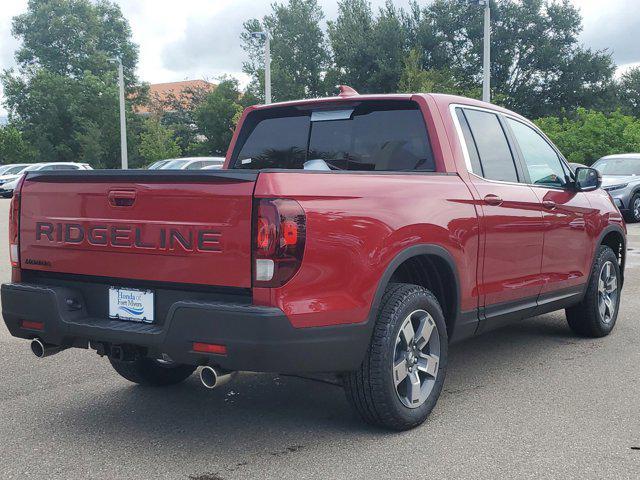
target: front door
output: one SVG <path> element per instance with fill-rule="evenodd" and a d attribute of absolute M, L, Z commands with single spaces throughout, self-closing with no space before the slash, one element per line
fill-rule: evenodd
<path fill-rule="evenodd" d="M 580 295 L 582 286 L 587 282 L 590 271 L 591 244 L 588 237 L 587 228 L 590 214 L 595 212 L 584 193 L 575 191 L 567 178 L 568 171 L 554 148 L 534 129 L 520 121 L 508 118 L 507 123 L 514 137 L 520 155 L 527 171 L 528 180 L 538 198 L 545 223 L 544 240 L 544 247 L 541 270 L 545 280 L 540 299 L 541 303 L 553 299 L 554 295 Z"/>

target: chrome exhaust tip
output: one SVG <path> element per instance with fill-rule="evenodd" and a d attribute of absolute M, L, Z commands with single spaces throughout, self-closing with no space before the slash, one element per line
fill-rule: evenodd
<path fill-rule="evenodd" d="M 236 372 L 221 369 L 218 367 L 205 366 L 200 369 L 199 375 L 202 385 L 208 389 L 213 389 L 221 386 L 227 383 L 235 377 Z"/>
<path fill-rule="evenodd" d="M 32 340 L 30 345 L 32 353 L 39 358 L 44 358 L 58 353 L 64 349 L 63 347 L 47 344 L 40 339 L 36 338 Z"/>

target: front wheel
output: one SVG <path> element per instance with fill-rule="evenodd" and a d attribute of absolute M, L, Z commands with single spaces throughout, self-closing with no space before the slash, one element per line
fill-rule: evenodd
<path fill-rule="evenodd" d="M 640 194 L 636 192 L 633 196 L 629 204 L 629 210 L 626 215 L 626 220 L 630 223 L 636 223 L 640 222 Z"/>
<path fill-rule="evenodd" d="M 589 337 L 602 337 L 608 335 L 613 329 L 617 319 L 620 302 L 621 274 L 617 256 L 610 247 L 601 244 L 599 248 L 584 298 L 578 305 L 566 309 L 566 316 L 570 328 L 579 335 Z"/>
<path fill-rule="evenodd" d="M 124 378 L 134 383 L 147 386 L 166 386 L 179 383 L 187 379 L 195 370 L 195 366 L 166 362 L 144 357 L 140 357 L 134 361 L 128 362 L 112 359 L 108 359 L 115 371 Z"/>
<path fill-rule="evenodd" d="M 442 310 L 435 296 L 423 287 L 407 284 L 390 284 L 383 297 L 374 329 L 369 349 L 359 369 L 346 375 L 344 381 L 347 398 L 363 420 L 371 424 L 395 430 L 407 430 L 422 424 L 435 406 L 443 386 L 446 370 L 448 341 L 446 327 Z"/>

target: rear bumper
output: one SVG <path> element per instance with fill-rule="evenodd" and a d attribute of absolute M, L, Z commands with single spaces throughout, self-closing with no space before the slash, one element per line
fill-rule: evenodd
<path fill-rule="evenodd" d="M 81 290 L 62 286 L 22 283 L 2 284 L 2 315 L 12 336 L 28 339 L 37 337 L 50 344 L 71 347 L 87 348 L 89 343 L 139 347 L 149 356 L 158 358 L 164 353 L 176 362 L 195 365 L 216 365 L 229 370 L 288 373 L 349 371 L 358 368 L 369 344 L 370 330 L 366 324 L 297 329 L 293 327 L 284 313 L 276 308 L 220 302 L 184 300 L 172 302 L 162 324 L 146 324 L 116 320 L 88 314 Z M 192 350 L 193 342 L 201 342 L 226 345 L 227 355 L 204 354 Z M 25 322 L 43 323 L 42 330 L 24 328 Z M 71 307 L 66 302 L 71 299 L 75 301 Z"/>

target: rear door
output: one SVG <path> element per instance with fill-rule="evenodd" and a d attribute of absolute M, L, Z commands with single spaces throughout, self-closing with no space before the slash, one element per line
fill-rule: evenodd
<path fill-rule="evenodd" d="M 553 292 L 570 294 L 580 294 L 580 288 L 587 280 L 590 268 L 591 243 L 587 231 L 587 222 L 590 214 L 596 214 L 585 194 L 572 188 L 567 179 L 568 172 L 556 151 L 539 132 L 524 123 L 508 117 L 507 123 L 513 135 L 520 156 L 526 169 L 526 183 L 531 184 L 540 204 L 540 208 L 545 222 L 542 272 L 545 282 L 542 291 L 541 303 L 546 300 L 546 295 Z"/>
<path fill-rule="evenodd" d="M 507 320 L 514 316 L 524 316 L 535 309 L 537 297 L 542 287 L 541 266 L 543 247 L 543 221 L 538 199 L 530 186 L 520 183 L 524 175 L 509 144 L 503 121 L 499 115 L 490 111 L 468 107 L 456 109 L 457 120 L 465 140 L 471 185 L 482 211 L 481 230 L 484 241 L 484 255 L 480 255 L 483 262 L 479 284 L 480 301 L 487 319 L 502 317 Z"/>
<path fill-rule="evenodd" d="M 22 188 L 20 228 L 21 268 L 61 273 L 167 282 L 239 287 L 251 287 L 251 227 L 253 187 L 258 174 L 250 172 L 183 171 L 135 170 L 129 171 L 58 171 L 29 173 Z"/>

